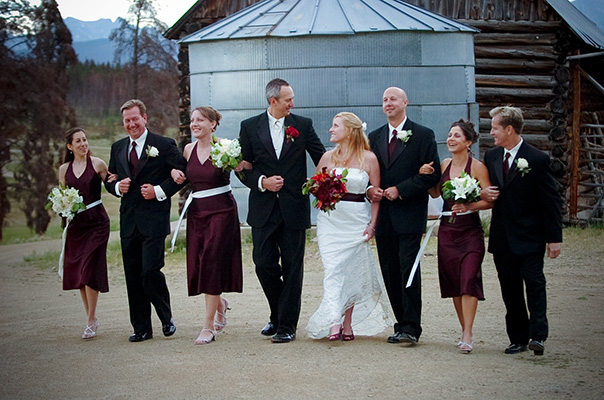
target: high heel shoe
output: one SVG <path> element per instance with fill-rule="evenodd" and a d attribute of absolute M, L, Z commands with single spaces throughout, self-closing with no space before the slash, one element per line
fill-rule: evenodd
<path fill-rule="evenodd" d="M 202 329 L 198 337 L 195 341 L 194 343 L 197 345 L 201 345 L 211 343 L 209 342 L 215 341 L 215 335 L 216 335 L 215 331 L 214 331 L 210 329 Z M 203 332 L 209 332 L 213 335 L 210 337 L 203 337 L 201 336 L 205 333 Z"/>
<path fill-rule="evenodd" d="M 334 333 L 330 333 L 329 337 L 329 341 L 338 341 L 342 340 L 342 331 L 341 326 L 340 329 L 338 331 Z"/>
<path fill-rule="evenodd" d="M 99 325 L 99 324 L 96 320 L 93 324 L 89 325 L 85 328 L 84 332 L 82 335 L 82 339 L 91 339 L 95 337 L 96 336 Z"/>
<path fill-rule="evenodd" d="M 473 344 L 471 343 L 462 342 L 462 343 L 459 347 L 459 351 L 464 354 L 468 354 L 472 351 L 473 347 Z"/>
<path fill-rule="evenodd" d="M 229 301 L 226 299 L 222 299 L 224 302 L 224 313 L 216 312 L 217 316 L 222 318 L 224 322 L 220 322 L 217 317 L 216 319 L 215 317 L 214 326 L 214 330 L 216 334 L 217 334 L 223 331 L 225 327 L 227 322 L 226 315 L 226 311 L 231 309 Z"/>
<path fill-rule="evenodd" d="M 351 331 L 352 333 L 350 334 L 344 334 L 343 331 L 343 327 L 341 331 L 342 340 L 345 341 L 351 341 L 355 339 L 354 333 L 352 332 L 352 328 Z"/>

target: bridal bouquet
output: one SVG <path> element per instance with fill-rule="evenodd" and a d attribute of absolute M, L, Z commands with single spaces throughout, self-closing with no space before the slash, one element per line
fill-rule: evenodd
<path fill-rule="evenodd" d="M 238 139 L 231 140 L 227 139 L 221 139 L 219 140 L 213 135 L 212 145 L 210 155 L 211 161 L 213 165 L 227 172 L 235 168 L 242 160 L 241 147 Z"/>
<path fill-rule="evenodd" d="M 442 187 L 442 195 L 443 199 L 453 199 L 455 203 L 460 203 L 465 204 L 475 202 L 480 200 L 480 194 L 481 190 L 479 182 L 464 171 L 462 171 L 460 177 L 449 180 L 444 183 Z"/>
<path fill-rule="evenodd" d="M 327 167 L 323 167 L 321 172 L 317 173 L 309 179 L 302 187 L 302 194 L 313 194 L 314 198 L 312 206 L 324 212 L 328 212 L 335 209 L 336 204 L 347 191 L 346 186 L 348 170 L 344 169 L 342 174 L 336 174 L 335 169 L 329 172 L 327 171 Z"/>
<path fill-rule="evenodd" d="M 75 215 L 78 211 L 87 209 L 83 199 L 78 190 L 74 188 L 68 187 L 60 183 L 59 187 L 54 187 L 48 196 L 48 202 L 45 207 L 46 210 L 53 209 L 54 212 L 65 218 L 69 221 L 73 219 Z"/>

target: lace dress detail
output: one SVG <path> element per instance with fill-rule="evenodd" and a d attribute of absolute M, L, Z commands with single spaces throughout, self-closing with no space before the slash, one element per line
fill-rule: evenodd
<path fill-rule="evenodd" d="M 317 216 L 317 232 L 319 248 L 324 268 L 324 296 L 318 309 L 311 317 L 306 328 L 309 337 L 317 339 L 328 336 L 331 327 L 342 323 L 344 312 L 353 305 L 352 325 L 355 335 L 375 335 L 392 325 L 385 302 L 383 285 L 376 260 L 369 243 L 365 243 L 364 231 L 370 220 L 370 204 L 366 202 L 340 201 L 329 214 L 322 212 Z M 364 194 L 369 178 L 366 171 L 354 168 L 348 168 L 347 189 L 349 193 Z M 341 173 L 344 168 L 336 168 L 336 173 Z"/>

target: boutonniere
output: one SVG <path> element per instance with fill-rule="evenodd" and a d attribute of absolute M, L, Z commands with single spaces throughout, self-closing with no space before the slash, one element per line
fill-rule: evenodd
<path fill-rule="evenodd" d="M 399 132 L 397 132 L 397 138 L 401 140 L 404 143 L 408 142 L 409 139 L 412 135 L 412 130 L 402 130 Z"/>
<path fill-rule="evenodd" d="M 285 135 L 286 133 L 286 138 L 287 142 L 292 141 L 293 143 L 297 137 L 298 139 L 299 133 L 299 132 L 295 127 L 291 126 L 286 126 Z"/>
<path fill-rule="evenodd" d="M 148 157 L 153 158 L 158 156 L 159 155 L 159 151 L 156 147 L 148 145 L 146 149 L 146 153 Z"/>
<path fill-rule="evenodd" d="M 522 174 L 522 178 L 524 175 L 529 173 L 531 169 L 529 167 L 528 161 L 523 158 L 519 158 L 515 160 L 517 170 Z"/>

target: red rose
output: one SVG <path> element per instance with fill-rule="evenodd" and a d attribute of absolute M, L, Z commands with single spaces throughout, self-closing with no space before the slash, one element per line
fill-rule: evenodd
<path fill-rule="evenodd" d="M 288 143 L 291 139 L 292 143 L 299 135 L 299 131 L 295 128 L 292 126 L 288 126 L 290 127 L 287 127 L 285 132 L 287 141 Z"/>

